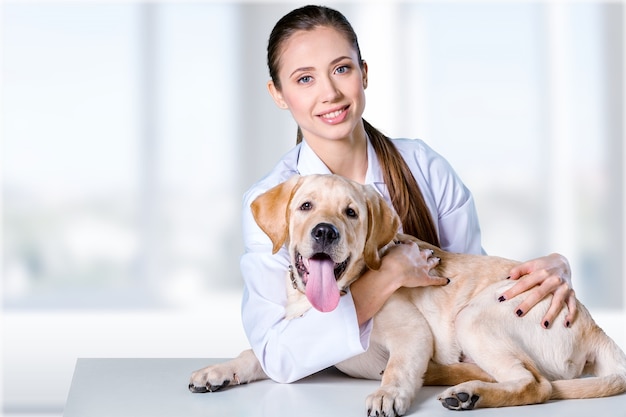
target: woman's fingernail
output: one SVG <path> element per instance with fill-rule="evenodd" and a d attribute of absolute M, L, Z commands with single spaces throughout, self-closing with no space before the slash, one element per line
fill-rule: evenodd
<path fill-rule="evenodd" d="M 500 296 L 498 299 L 499 302 L 504 302 L 506 300 L 504 296 Z"/>
<path fill-rule="evenodd" d="M 544 324 L 544 328 L 548 329 L 547 328 L 549 327 L 549 321 L 545 321 L 543 324 Z"/>
<path fill-rule="evenodd" d="M 523 313 L 521 309 L 518 309 L 516 312 L 517 316 L 520 317 L 521 317 Z"/>
<path fill-rule="evenodd" d="M 507 280 L 511 278 L 511 276 L 509 276 L 506 278 Z"/>
<path fill-rule="evenodd" d="M 566 327 L 570 328 L 568 327 L 570 327 L 570 323 L 568 320 L 566 323 Z"/>
<path fill-rule="evenodd" d="M 451 281 L 448 277 L 447 279 L 447 284 L 445 285 L 448 285 Z"/>

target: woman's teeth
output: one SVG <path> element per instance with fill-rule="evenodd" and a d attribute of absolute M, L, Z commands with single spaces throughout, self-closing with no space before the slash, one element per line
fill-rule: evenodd
<path fill-rule="evenodd" d="M 331 119 L 336 117 L 340 115 L 344 110 L 342 109 L 333 112 L 321 115 L 322 118 Z"/>

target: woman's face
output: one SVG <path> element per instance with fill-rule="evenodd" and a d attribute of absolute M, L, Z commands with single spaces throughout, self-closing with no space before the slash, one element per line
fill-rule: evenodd
<path fill-rule="evenodd" d="M 288 108 L 308 141 L 327 140 L 338 140 L 351 138 L 356 126 L 362 126 L 361 119 L 365 105 L 365 96 L 364 91 L 367 81 L 367 67 L 360 68 L 357 53 L 341 33 L 331 27 L 320 27 L 310 31 L 299 31 L 292 35 L 283 46 L 278 74 L 282 86 L 279 91 L 270 80 L 268 87 L 277 105 L 282 108 Z"/>

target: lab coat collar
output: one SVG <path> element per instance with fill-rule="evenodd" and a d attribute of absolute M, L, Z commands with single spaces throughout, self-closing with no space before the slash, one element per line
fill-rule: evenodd
<path fill-rule="evenodd" d="M 297 165 L 297 170 L 300 175 L 325 174 L 330 174 L 332 173 L 324 163 L 310 147 L 304 139 L 301 143 L 301 145 Z"/>
<path fill-rule="evenodd" d="M 324 163 L 310 147 L 304 139 L 301 144 L 297 165 L 297 170 L 300 175 L 323 174 L 330 174 L 332 173 Z M 368 137 L 367 148 L 368 165 L 365 178 L 365 183 L 368 184 L 380 185 L 384 184 L 381 168 L 376 154 L 372 145 Z"/>

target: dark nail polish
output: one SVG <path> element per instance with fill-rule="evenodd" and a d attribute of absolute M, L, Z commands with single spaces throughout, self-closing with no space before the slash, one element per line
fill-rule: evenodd
<path fill-rule="evenodd" d="M 568 320 L 566 323 L 566 327 L 570 328 L 568 327 L 570 327 L 570 323 Z"/>
<path fill-rule="evenodd" d="M 499 302 L 504 302 L 506 300 L 504 296 L 500 296 L 498 299 Z"/>
<path fill-rule="evenodd" d="M 544 324 L 544 328 L 546 328 L 546 330 L 549 326 L 549 321 L 545 321 Z"/>
<path fill-rule="evenodd" d="M 523 313 L 521 309 L 518 309 L 516 312 L 517 316 L 520 317 L 521 317 Z"/>
<path fill-rule="evenodd" d="M 511 278 L 509 275 L 506 279 L 507 279 L 507 280 Z"/>
<path fill-rule="evenodd" d="M 448 285 L 451 281 L 448 277 L 447 279 L 447 284 L 445 285 Z"/>

